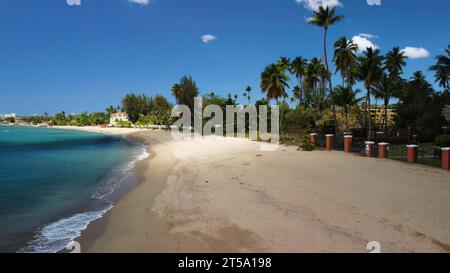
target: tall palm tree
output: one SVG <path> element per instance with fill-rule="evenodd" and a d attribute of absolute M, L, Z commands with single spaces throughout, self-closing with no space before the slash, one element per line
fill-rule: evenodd
<path fill-rule="evenodd" d="M 387 53 L 384 62 L 384 69 L 386 69 L 389 73 L 391 77 L 397 76 L 401 75 L 403 71 L 403 67 L 406 65 L 406 61 L 407 57 L 403 54 L 405 53 L 401 51 L 399 47 L 394 47 L 392 50 Z"/>
<path fill-rule="evenodd" d="M 370 46 L 364 53 L 364 55 L 358 58 L 358 76 L 359 80 L 363 81 L 367 92 L 366 101 L 367 99 L 367 114 L 369 130 L 368 134 L 368 138 L 371 139 L 372 137 L 372 129 L 371 106 L 371 90 L 374 84 L 380 80 L 383 73 L 382 68 L 383 56 L 380 55 L 380 51 L 378 49 L 374 50 Z"/>
<path fill-rule="evenodd" d="M 293 101 L 297 100 L 297 107 L 300 106 L 300 105 L 302 101 L 303 95 L 301 90 L 301 86 L 300 88 L 297 84 L 297 86 L 295 86 L 292 92 L 293 92 L 293 97 L 291 98 L 291 102 L 295 102 Z"/>
<path fill-rule="evenodd" d="M 324 62 L 326 70 L 329 70 L 328 64 L 327 51 L 327 35 L 329 27 L 335 24 L 340 21 L 342 21 L 344 17 L 335 13 L 336 9 L 334 8 L 330 9 L 328 6 L 325 8 L 320 6 L 318 10 L 313 12 L 313 15 L 308 23 L 314 25 L 324 28 Z M 328 79 L 333 111 L 335 133 L 337 130 L 337 122 L 336 111 L 332 91 L 333 91 L 331 79 L 331 73 Z"/>
<path fill-rule="evenodd" d="M 437 61 L 438 62 L 434 65 L 430 67 L 430 71 L 435 71 L 435 81 L 439 83 L 439 87 L 440 85 L 444 90 L 445 91 L 449 91 L 450 83 L 450 44 L 447 49 L 445 51 L 447 55 L 448 56 L 442 55 L 440 55 L 436 57 Z"/>
<path fill-rule="evenodd" d="M 277 63 L 278 63 L 278 65 L 284 69 L 289 69 L 291 64 L 291 60 L 289 58 L 285 57 L 280 57 Z"/>
<path fill-rule="evenodd" d="M 286 88 L 290 88 L 288 83 L 290 79 L 285 73 L 285 69 L 281 66 L 276 64 L 272 64 L 267 66 L 261 75 L 261 79 L 260 86 L 262 92 L 267 93 L 267 97 L 269 100 L 274 99 L 278 100 L 280 97 L 284 97 L 286 93 Z"/>
<path fill-rule="evenodd" d="M 243 97 L 248 101 L 248 105 L 250 105 L 251 96 L 250 95 L 252 88 L 249 86 L 248 85 L 244 91 Z"/>
<path fill-rule="evenodd" d="M 349 86 L 345 87 L 341 85 L 336 87 L 334 91 L 335 95 L 335 101 L 338 106 L 342 107 L 344 113 L 345 119 L 345 127 L 347 131 L 349 129 L 348 122 L 348 118 L 349 110 L 360 102 L 361 98 L 356 98 L 357 94 L 361 91 L 358 89 L 354 91 L 353 91 L 352 87 Z"/>
<path fill-rule="evenodd" d="M 336 41 L 334 45 L 334 58 L 333 58 L 336 69 L 336 72 L 340 71 L 342 78 L 342 85 L 349 76 L 349 72 L 351 68 L 355 64 L 356 60 L 356 53 L 358 49 L 358 46 L 350 40 L 349 41 L 346 37 L 342 37 Z"/>
<path fill-rule="evenodd" d="M 296 57 L 292 62 L 291 61 L 290 72 L 295 75 L 298 81 L 297 88 L 298 93 L 297 96 L 300 104 L 303 96 L 302 84 L 303 86 L 303 78 L 305 75 L 305 71 L 307 63 L 307 60 L 302 58 L 303 57 Z"/>
<path fill-rule="evenodd" d="M 188 106 L 191 110 L 193 113 L 194 107 L 194 98 L 198 96 L 199 92 L 199 90 L 195 82 L 192 78 L 192 77 L 185 76 L 180 79 L 180 82 L 174 85 L 171 90 L 172 95 L 175 97 L 177 103 L 180 104 Z"/>
<path fill-rule="evenodd" d="M 375 84 L 373 89 L 373 93 L 375 97 L 383 99 L 384 103 L 383 122 L 383 126 L 385 134 L 387 132 L 387 128 L 388 118 L 387 118 L 389 103 L 392 97 L 396 97 L 399 93 L 399 90 L 401 86 L 401 78 L 395 75 L 395 71 L 394 74 L 387 75 L 389 74 L 384 73 L 381 79 Z"/>

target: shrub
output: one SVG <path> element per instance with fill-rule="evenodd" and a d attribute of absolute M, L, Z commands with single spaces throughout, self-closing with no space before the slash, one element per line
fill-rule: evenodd
<path fill-rule="evenodd" d="M 313 142 L 311 140 L 309 135 L 305 135 L 301 144 L 300 147 L 303 151 L 311 151 L 315 150 L 315 146 Z"/>
<path fill-rule="evenodd" d="M 436 137 L 435 141 L 435 145 L 441 147 L 450 147 L 450 135 L 441 135 L 437 137 Z"/>

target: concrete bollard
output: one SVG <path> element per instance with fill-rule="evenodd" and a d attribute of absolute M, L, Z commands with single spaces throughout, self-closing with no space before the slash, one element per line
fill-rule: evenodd
<path fill-rule="evenodd" d="M 326 151 L 330 151 L 333 150 L 333 139 L 334 135 L 332 134 L 327 134 L 326 137 Z"/>
<path fill-rule="evenodd" d="M 318 134 L 316 133 L 311 133 L 310 136 L 311 142 L 315 145 L 313 146 L 317 146 L 317 142 L 319 141 L 317 141 L 318 137 Z"/>
<path fill-rule="evenodd" d="M 450 170 L 450 147 L 444 147 L 446 148 L 442 148 L 442 168 L 445 170 Z"/>
<path fill-rule="evenodd" d="M 407 161 L 410 163 L 417 163 L 418 157 L 418 145 L 407 145 Z"/>
<path fill-rule="evenodd" d="M 351 153 L 352 149 L 352 143 L 353 137 L 350 135 L 345 135 L 344 138 L 344 152 L 347 153 Z"/>
<path fill-rule="evenodd" d="M 366 156 L 369 157 L 373 158 L 374 156 L 374 148 L 375 142 L 369 141 L 367 141 L 365 142 L 366 146 Z"/>
<path fill-rule="evenodd" d="M 384 159 L 388 158 L 388 151 L 389 143 L 386 143 L 382 142 L 384 143 L 380 143 L 378 144 L 379 150 L 379 157 L 380 159 Z"/>

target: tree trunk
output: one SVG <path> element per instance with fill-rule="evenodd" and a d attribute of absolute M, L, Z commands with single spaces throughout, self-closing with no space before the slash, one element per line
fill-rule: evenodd
<path fill-rule="evenodd" d="M 367 87 L 367 103 L 368 121 L 369 130 L 368 133 L 368 140 L 371 140 L 372 138 L 372 126 L 371 109 L 371 104 L 370 91 L 370 87 L 371 86 Z"/>
<path fill-rule="evenodd" d="M 388 116 L 387 118 L 388 113 L 389 99 L 387 98 L 385 98 L 384 104 L 385 108 L 384 121 L 384 132 L 387 133 L 387 128 Z"/>
<path fill-rule="evenodd" d="M 348 131 L 348 109 L 346 106 L 344 109 L 345 114 L 345 118 L 346 126 L 345 124 L 346 128 L 346 131 Z"/>
<path fill-rule="evenodd" d="M 333 114 L 334 124 L 334 133 L 337 134 L 337 120 L 336 109 L 334 100 L 334 96 L 333 91 L 331 77 L 331 73 L 328 74 L 329 90 L 329 94 L 331 99 L 332 105 Z M 327 56 L 327 28 L 325 28 L 324 35 L 324 58 L 325 66 L 328 73 L 329 71 Z"/>

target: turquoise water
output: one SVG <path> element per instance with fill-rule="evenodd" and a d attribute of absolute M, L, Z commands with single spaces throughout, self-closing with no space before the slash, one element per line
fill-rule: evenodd
<path fill-rule="evenodd" d="M 108 198 L 113 191 L 133 178 L 132 168 L 135 161 L 145 157 L 145 149 L 121 138 L 91 133 L 43 128 L 0 126 L 0 252 L 55 252 L 62 249 L 85 229 L 88 223 L 99 218 L 113 206 Z"/>

